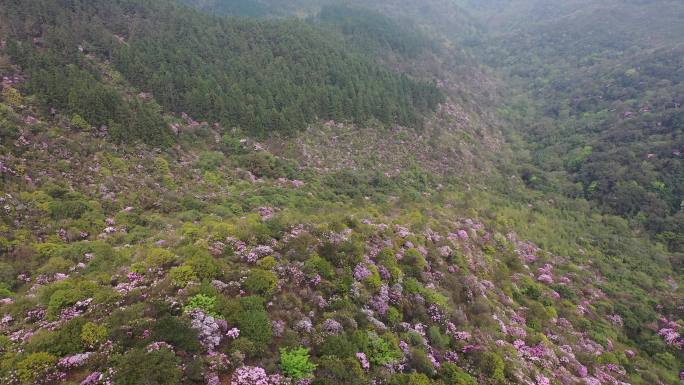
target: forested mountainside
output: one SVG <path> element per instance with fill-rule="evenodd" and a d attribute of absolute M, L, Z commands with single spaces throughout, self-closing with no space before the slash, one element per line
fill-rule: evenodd
<path fill-rule="evenodd" d="M 143 134 L 150 121 L 156 118 L 147 103 L 125 102 L 96 84 L 104 74 L 82 68 L 89 55 L 102 55 L 111 61 L 115 70 L 127 81 L 155 97 L 155 101 L 170 111 L 188 113 L 197 119 L 217 121 L 258 134 L 277 131 L 287 133 L 301 128 L 316 119 L 330 119 L 363 122 L 373 118 L 387 124 L 419 125 L 421 115 L 433 109 L 443 98 L 434 85 L 394 74 L 342 48 L 335 37 L 296 21 L 230 21 L 203 15 L 166 2 L 105 1 L 99 2 L 64 2 L 53 7 L 42 1 L 8 2 L 3 11 L 12 35 L 21 40 L 8 46 L 9 56 L 25 69 L 30 80 L 26 86 L 47 104 L 67 109 L 95 125 L 106 125 L 111 120 L 117 131 L 135 121 L 135 127 L 118 137 L 136 136 L 159 143 L 167 142 L 157 122 Z M 79 94 L 84 87 L 94 94 L 85 99 L 69 100 L 70 90 Z M 121 109 L 109 109 L 113 103 Z"/>
<path fill-rule="evenodd" d="M 588 1 L 538 2 L 525 0 L 473 2 L 381 0 L 372 3 L 327 1 L 141 0 L 0 0 L 0 384 L 10 384 L 410 385 L 674 385 L 682 382 L 684 310 L 681 199 L 681 90 L 680 3 L 665 1 Z"/>
<path fill-rule="evenodd" d="M 545 172 L 527 171 L 528 184 L 544 189 L 558 189 L 567 177 L 548 179 L 548 172 L 565 171 L 573 182 L 562 187 L 566 194 L 583 197 L 596 202 L 606 211 L 630 218 L 644 226 L 674 251 L 682 253 L 684 245 L 683 233 L 684 161 L 681 154 L 684 143 L 684 48 L 681 37 L 684 32 L 684 4 L 676 1 L 613 1 L 595 2 L 582 0 L 559 3 L 532 1 L 489 2 L 479 3 L 476 12 L 483 12 L 491 33 L 472 46 L 487 63 L 505 72 L 509 78 L 527 91 L 526 98 L 511 98 L 511 112 L 525 118 L 518 124 L 527 127 L 526 132 L 533 147 L 533 162 Z"/>

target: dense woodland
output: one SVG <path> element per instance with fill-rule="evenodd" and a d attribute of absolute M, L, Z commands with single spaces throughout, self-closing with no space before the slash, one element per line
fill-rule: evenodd
<path fill-rule="evenodd" d="M 114 101 L 120 111 L 107 111 L 114 97 L 106 88 L 94 84 L 102 74 L 86 74 L 88 54 L 101 55 L 108 59 L 123 78 L 144 92 L 152 94 L 161 106 L 177 113 L 185 112 L 196 119 L 222 123 L 262 136 L 267 132 L 291 133 L 318 119 L 360 122 L 376 119 L 382 123 L 419 127 L 423 118 L 443 97 L 434 85 L 389 72 L 356 53 L 346 51 L 334 36 L 297 21 L 254 21 L 214 18 L 161 1 L 147 2 L 146 6 L 127 1 L 74 3 L 53 9 L 40 1 L 22 2 L 3 9 L 19 42 L 8 52 L 31 75 L 30 90 L 44 98 L 45 102 L 60 107 L 69 106 L 72 113 L 82 115 L 89 109 L 90 124 L 101 125 L 111 120 L 113 125 L 130 127 L 129 121 L 149 123 L 152 107 L 121 101 Z M 70 92 L 50 92 L 65 87 L 73 89 L 72 94 L 81 94 L 85 88 L 96 94 L 78 103 L 93 103 L 89 106 L 75 106 L 66 99 Z M 141 134 L 139 125 L 130 131 L 133 139 L 153 138 L 158 143 L 166 142 L 156 125 L 151 125 L 149 133 Z M 59 47 L 45 51 L 35 47 L 35 39 L 45 40 L 46 47 Z M 82 19 L 93 20 L 92 24 L 85 26 L 78 23 Z M 78 69 L 67 70 L 69 65 L 76 65 Z M 32 17 L 21 18 L 24 11 Z M 75 43 L 89 41 L 85 46 Z"/>
<path fill-rule="evenodd" d="M 682 134 L 684 93 L 681 3 L 665 0 L 548 0 L 416 1 L 226 0 L 4 0 L 0 6 L 0 383 L 11 385 L 339 385 L 678 385 L 684 376 L 684 298 Z"/>
<path fill-rule="evenodd" d="M 681 43 L 683 8 L 682 3 L 637 1 L 630 2 L 610 1 L 599 6 L 586 1 L 571 1 L 558 6 L 531 1 L 510 1 L 492 17 L 494 39 L 471 42 L 471 47 L 491 65 L 500 70 L 528 94 L 523 97 L 511 97 L 507 111 L 517 125 L 527 127 L 528 142 L 532 144 L 534 168 L 525 169 L 524 175 L 530 185 L 542 189 L 559 189 L 571 196 L 580 196 L 597 202 L 605 211 L 630 218 L 668 245 L 672 251 L 683 252 L 684 160 L 681 154 L 683 145 L 684 49 Z M 514 22 L 532 12 L 535 21 L 521 28 Z M 567 173 L 572 184 L 565 184 L 566 176 L 552 177 L 558 170 Z M 489 7 L 501 7 L 501 2 L 490 2 Z M 487 8 L 487 2 L 478 6 Z"/>

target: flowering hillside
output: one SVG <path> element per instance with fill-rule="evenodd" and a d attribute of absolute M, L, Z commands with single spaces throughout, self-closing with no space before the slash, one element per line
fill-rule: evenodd
<path fill-rule="evenodd" d="M 159 153 L 143 147 L 120 148 L 98 137 L 98 131 L 77 129 L 65 116 L 39 116 L 30 104 L 18 108 L 3 103 L 3 215 L 2 383 L 140 383 L 144 378 L 154 383 L 267 384 L 293 381 L 329 384 L 386 381 L 390 383 L 607 383 L 647 383 L 656 378 L 673 383 L 682 345 L 680 313 L 681 290 L 667 269 L 665 255 L 639 240 L 612 233 L 611 227 L 589 218 L 583 226 L 553 218 L 565 210 L 540 201 L 538 208 L 514 209 L 483 190 L 460 193 L 459 183 L 444 185 L 440 193 L 428 193 L 432 184 L 416 185 L 408 175 L 395 175 L 382 190 L 357 184 L 362 196 L 350 197 L 331 188 L 317 172 L 303 170 L 247 141 L 232 140 L 227 136 L 215 142 L 209 126 L 181 136 L 181 146 L 173 153 Z M 560 233 L 579 232 L 584 239 L 563 235 L 557 245 L 541 223 L 550 220 Z M 302 359 L 286 361 L 283 349 L 306 349 Z M 395 205 L 380 203 L 393 191 L 392 185 L 403 186 Z M 628 269 L 636 269 L 634 279 L 614 280 Z M 288 367 L 289 361 L 303 363 L 304 373 Z M 547 237 L 548 250 L 530 241 Z M 644 250 L 627 250 L 636 241 Z M 619 249 L 625 260 L 611 258 Z M 630 265 L 647 254 L 638 266 Z"/>
<path fill-rule="evenodd" d="M 49 5 L 18 30 L 1 26 L 0 73 L 3 77 L 0 98 L 0 384 L 157 385 L 372 385 L 570 385 L 681 384 L 684 374 L 684 281 L 678 256 L 621 217 L 603 213 L 584 200 L 534 186 L 516 172 L 529 167 L 519 138 L 501 127 L 509 122 L 500 80 L 449 43 L 396 56 L 398 67 L 386 71 L 387 58 L 360 59 L 354 51 L 370 41 L 367 35 L 331 50 L 384 73 L 375 86 L 391 88 L 399 67 L 418 79 L 430 79 L 443 99 L 420 112 L 420 124 L 378 119 L 337 119 L 315 114 L 298 131 L 265 133 L 236 128 L 231 117 L 177 110 L 172 103 L 176 88 L 153 92 L 140 86 L 158 78 L 132 79 L 127 69 L 85 41 L 72 42 L 64 57 L 58 42 L 99 37 L 132 47 L 135 33 L 160 33 L 124 21 L 164 23 L 164 17 L 141 17 L 161 1 L 97 2 L 111 19 L 90 24 L 78 19 L 92 10 L 85 1 L 56 2 L 72 27 L 53 39 L 45 35 Z M 303 30 L 304 37 L 322 27 L 319 19 L 309 25 L 238 21 L 241 27 Z M 140 47 L 178 64 L 183 51 L 139 40 Z M 372 41 L 374 53 L 395 51 L 391 34 Z M 155 74 L 171 74 L 142 59 L 141 66 Z M 14 11 L 39 1 L 11 2 Z M 110 34 L 119 28 L 131 34 L 121 40 Z M 193 24 L 195 37 L 209 33 L 198 24 Z M 231 21 L 210 18 L 214 27 Z M 203 16 L 181 7 L 181 15 Z M 314 68 L 329 69 L 325 59 Z M 309 38 L 288 44 L 311 44 Z M 405 79 L 414 87 L 425 82 Z"/>

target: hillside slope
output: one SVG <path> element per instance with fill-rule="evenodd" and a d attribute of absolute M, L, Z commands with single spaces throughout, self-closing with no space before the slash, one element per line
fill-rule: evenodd
<path fill-rule="evenodd" d="M 551 189 L 541 189 L 517 175 L 525 156 L 516 152 L 528 144 L 505 141 L 501 129 L 513 120 L 502 101 L 503 84 L 464 51 L 461 42 L 443 37 L 415 55 L 392 44 L 392 34 L 371 40 L 363 21 L 381 17 L 387 30 L 400 30 L 416 39 L 437 39 L 418 19 L 404 29 L 394 14 L 351 8 L 365 16 L 350 20 L 357 32 L 344 34 L 349 22 L 260 21 L 211 17 L 162 1 L 35 1 L 12 1 L 0 14 L 25 16 L 1 23 L 0 171 L 0 384 L 136 384 L 327 385 L 678 384 L 682 362 L 684 297 L 681 261 L 620 217 L 602 213 L 586 201 Z M 342 117 L 307 115 L 305 124 L 288 132 L 239 124 L 239 118 L 206 101 L 192 111 L 177 108 L 178 90 L 191 91 L 192 79 L 215 86 L 211 75 L 193 68 L 221 71 L 226 52 L 274 53 L 294 47 L 297 60 L 284 54 L 277 76 L 260 78 L 268 68 L 251 68 L 239 81 L 263 86 L 244 90 L 249 106 L 264 92 L 277 101 L 278 78 L 288 80 L 313 67 L 314 74 L 334 72 L 339 63 L 316 58 L 318 52 L 370 71 L 338 74 L 334 82 L 310 82 L 331 92 L 357 81 L 374 83 L 379 95 L 392 95 L 398 83 L 438 98 L 424 105 L 413 97 L 420 125 L 398 125 L 400 117 L 356 119 L 342 109 Z M 170 88 L 152 92 L 142 85 L 156 81 Z M 183 76 L 168 83 L 159 80 L 178 72 Z M 226 45 L 238 48 L 208 53 Z M 140 64 L 127 68 L 126 57 Z M 376 8 L 398 4 L 378 1 Z M 404 7 L 406 18 L 417 8 Z"/>

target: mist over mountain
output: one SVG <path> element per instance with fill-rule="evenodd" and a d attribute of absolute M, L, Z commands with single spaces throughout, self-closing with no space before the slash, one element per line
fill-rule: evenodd
<path fill-rule="evenodd" d="M 378 0 L 1 0 L 0 7 L 0 384 L 9 384 L 406 385 L 677 385 L 684 379 L 684 45 L 684 2 L 665 0 Z"/>

